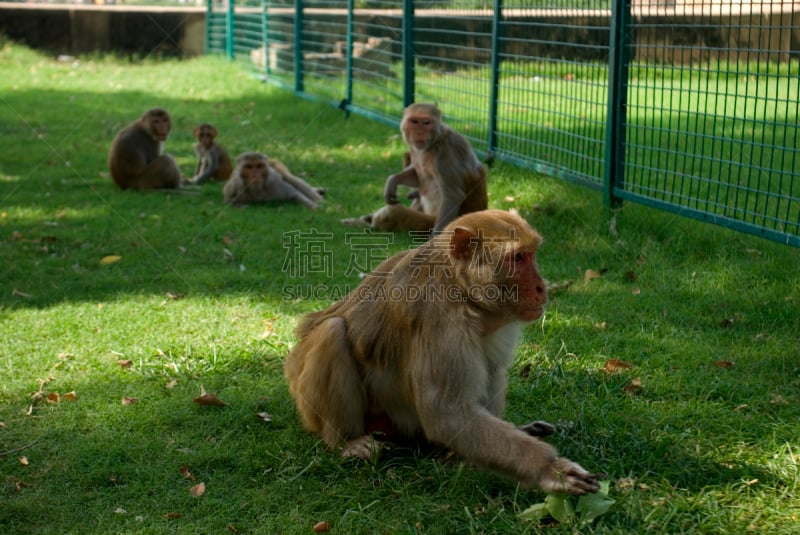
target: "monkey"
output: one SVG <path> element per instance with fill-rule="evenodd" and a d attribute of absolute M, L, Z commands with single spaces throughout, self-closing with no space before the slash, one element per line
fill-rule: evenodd
<path fill-rule="evenodd" d="M 108 164 L 113 181 L 121 189 L 145 190 L 143 189 L 180 188 L 182 181 L 182 176 L 178 165 L 171 155 L 163 154 L 163 144 L 167 140 L 171 127 L 170 113 L 161 108 L 154 108 L 145 112 L 141 117 L 118 132 L 111 144 L 108 159 Z"/>
<path fill-rule="evenodd" d="M 195 173 L 189 183 L 199 185 L 211 179 L 226 181 L 230 178 L 232 171 L 232 161 L 224 147 L 215 141 L 218 135 L 218 131 L 212 124 L 202 123 L 193 130 L 193 134 L 197 141 L 194 148 L 197 159 Z"/>
<path fill-rule="evenodd" d="M 402 137 L 409 150 L 404 155 L 404 169 L 388 177 L 385 183 L 384 194 L 386 205 L 375 212 L 359 218 L 344 219 L 342 223 L 353 225 L 367 225 L 379 230 L 431 230 L 438 233 L 457 216 L 486 209 L 488 204 L 485 167 L 479 162 L 467 139 L 443 122 L 441 110 L 435 104 L 415 103 L 405 109 L 400 125 Z M 409 195 L 414 200 L 409 208 L 397 202 L 397 185 L 405 185 L 418 189 Z"/>
<path fill-rule="evenodd" d="M 283 163 L 276 159 L 269 158 L 260 152 L 246 152 L 237 156 L 235 168 L 230 179 L 223 188 L 224 201 L 237 206 L 281 200 L 297 201 L 311 209 L 315 209 L 322 203 L 326 190 L 322 188 L 315 188 L 306 183 L 303 179 L 293 175 Z"/>
<path fill-rule="evenodd" d="M 285 360 L 284 370 L 290 392 L 305 428 L 321 437 L 326 446 L 346 457 L 369 459 L 378 453 L 384 443 L 370 431 L 387 429 L 403 437 L 420 437 L 426 442 L 445 447 L 475 465 L 506 476 L 524 486 L 548 492 L 596 493 L 601 474 L 591 474 L 578 464 L 558 455 L 554 447 L 536 437 L 551 435 L 554 427 L 542 421 L 519 427 L 500 418 L 505 408 L 506 376 L 524 325 L 541 317 L 547 298 L 546 286 L 538 270 L 536 256 L 542 237 L 519 216 L 499 209 L 469 213 L 458 218 L 416 249 L 403 251 L 382 262 L 352 292 L 328 308 L 302 317 L 295 330 L 297 341 Z"/>

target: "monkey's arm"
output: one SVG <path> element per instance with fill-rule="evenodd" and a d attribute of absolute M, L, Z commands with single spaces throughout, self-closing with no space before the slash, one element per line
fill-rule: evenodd
<path fill-rule="evenodd" d="M 419 187 L 419 179 L 416 171 L 411 164 L 400 172 L 389 176 L 386 181 L 384 192 L 384 199 L 387 204 L 397 204 L 397 186 L 402 184 L 413 187 Z"/>
<path fill-rule="evenodd" d="M 468 340 L 452 344 L 436 357 L 439 361 L 450 363 L 444 368 L 421 362 L 416 363 L 415 381 L 419 382 L 415 391 L 415 403 L 425 435 L 429 440 L 444 445 L 469 461 L 518 481 L 524 486 L 538 488 L 546 492 L 566 492 L 579 495 L 594 492 L 599 489 L 596 477 L 568 459 L 559 456 L 553 447 L 492 414 L 484 406 L 481 398 L 503 393 L 486 392 L 486 363 L 476 358 Z"/>
<path fill-rule="evenodd" d="M 224 202 L 227 203 L 233 204 L 237 206 L 244 204 L 243 199 L 245 192 L 243 181 L 238 176 L 228 181 L 223 188 L 223 192 Z"/>
<path fill-rule="evenodd" d="M 195 175 L 192 179 L 192 183 L 197 184 L 202 184 L 206 182 L 217 172 L 219 165 L 219 160 L 217 151 L 212 148 L 207 151 L 204 156 L 198 159 L 197 170 L 195 171 Z"/>
<path fill-rule="evenodd" d="M 439 233 L 449 223 L 458 216 L 462 204 L 466 198 L 466 194 L 460 180 L 457 181 L 450 178 L 441 180 L 441 186 L 442 202 L 436 220 L 436 224 L 434 229 L 434 233 Z"/>

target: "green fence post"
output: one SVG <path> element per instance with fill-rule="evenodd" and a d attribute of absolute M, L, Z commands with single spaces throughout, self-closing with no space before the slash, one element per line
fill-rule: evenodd
<path fill-rule="evenodd" d="M 414 102 L 415 96 L 415 71 L 414 64 L 415 60 L 414 49 L 414 0 L 403 0 L 403 7 L 402 31 L 403 77 L 403 97 L 404 107 Z"/>
<path fill-rule="evenodd" d="M 303 0 L 295 0 L 295 15 L 294 38 L 294 59 L 295 81 L 295 92 L 300 93 L 304 92 L 303 57 L 302 37 L 303 21 L 303 15 L 304 11 Z"/>
<path fill-rule="evenodd" d="M 270 0 L 261 0 L 262 16 L 261 18 L 262 22 L 262 44 L 264 52 L 264 75 L 268 78 L 271 73 L 270 69 L 269 48 L 269 38 L 268 25 L 269 21 L 268 12 L 269 4 Z"/>
<path fill-rule="evenodd" d="M 229 60 L 234 60 L 234 32 L 235 28 L 234 23 L 234 6 L 235 0 L 228 0 L 228 3 L 226 17 L 226 54 Z"/>
<path fill-rule="evenodd" d="M 491 73 L 490 101 L 489 106 L 489 128 L 488 151 L 490 152 L 495 150 L 497 146 L 497 116 L 499 92 L 500 50 L 501 45 L 500 43 L 502 27 L 501 20 L 503 9 L 503 4 L 502 0 L 495 0 L 494 5 L 494 13 L 492 25 Z"/>
<path fill-rule="evenodd" d="M 349 106 L 352 102 L 353 80 L 353 42 L 354 20 L 354 0 L 348 0 L 347 12 L 346 57 L 346 91 L 345 100 L 341 105 L 347 117 L 349 114 Z"/>
<path fill-rule="evenodd" d="M 608 210 L 621 206 L 621 199 L 615 196 L 614 189 L 624 184 L 625 139 L 627 96 L 627 86 L 631 41 L 630 31 L 631 11 L 631 0 L 613 0 L 610 30 L 610 46 L 607 133 L 605 156 L 604 204 Z"/>

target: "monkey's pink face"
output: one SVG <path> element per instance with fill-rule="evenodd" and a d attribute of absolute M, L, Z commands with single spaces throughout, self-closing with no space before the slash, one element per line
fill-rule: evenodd
<path fill-rule="evenodd" d="M 171 127 L 169 118 L 161 115 L 157 115 L 155 116 L 151 116 L 149 120 L 150 131 L 153 138 L 159 141 L 166 141 L 168 137 Z"/>
<path fill-rule="evenodd" d="M 547 294 L 545 284 L 538 271 L 534 252 L 517 252 L 507 255 L 504 260 L 504 267 L 510 276 L 511 282 L 517 289 L 517 301 L 514 307 L 514 314 L 521 320 L 527 322 L 533 321 L 541 317 L 544 311 L 544 306 L 547 301 Z"/>
<path fill-rule="evenodd" d="M 409 142 L 419 149 L 425 148 L 432 140 L 433 134 L 436 124 L 436 119 L 429 115 L 412 115 L 407 117 L 405 122 L 407 131 L 406 135 Z"/>
<path fill-rule="evenodd" d="M 262 180 L 266 173 L 266 164 L 262 161 L 248 161 L 243 164 L 241 173 L 247 185 L 252 185 Z"/>
<path fill-rule="evenodd" d="M 198 142 L 206 148 L 210 148 L 213 144 L 215 136 L 213 131 L 209 129 L 203 129 L 198 132 L 197 136 Z"/>

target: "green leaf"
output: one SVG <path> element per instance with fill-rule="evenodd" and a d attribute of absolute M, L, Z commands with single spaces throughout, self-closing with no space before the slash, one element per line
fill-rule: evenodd
<path fill-rule="evenodd" d="M 545 503 L 550 514 L 552 516 L 560 523 L 566 523 L 571 521 L 575 518 L 575 514 L 573 506 L 569 500 L 569 496 L 565 494 L 550 494 L 545 498 Z"/>
<path fill-rule="evenodd" d="M 588 524 L 600 516 L 606 513 L 616 501 L 607 497 L 609 490 L 609 482 L 604 481 L 600 483 L 600 489 L 597 493 L 581 496 L 578 500 L 576 510 L 579 516 L 580 524 Z"/>
<path fill-rule="evenodd" d="M 529 521 L 534 522 L 542 521 L 541 520 L 548 515 L 548 511 L 546 503 L 539 503 L 531 506 L 519 513 L 518 518 Z"/>

